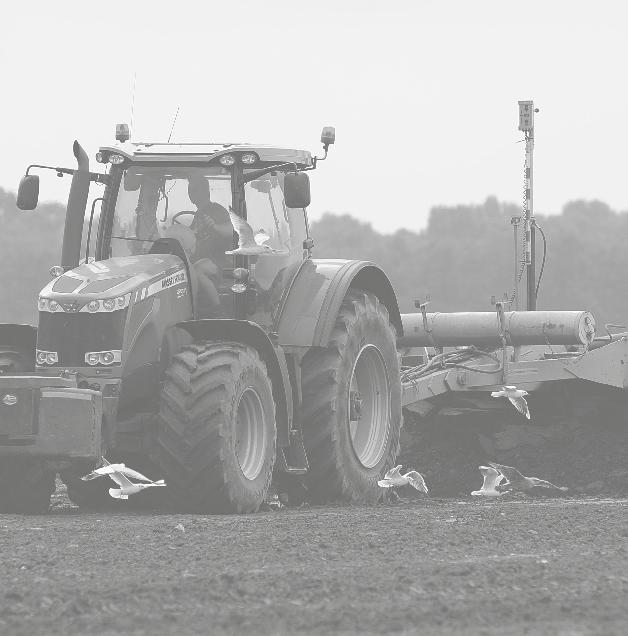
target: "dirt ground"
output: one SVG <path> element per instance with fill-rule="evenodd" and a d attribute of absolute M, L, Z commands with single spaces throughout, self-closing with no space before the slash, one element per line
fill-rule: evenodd
<path fill-rule="evenodd" d="M 0 635 L 5 636 L 67 635 L 256 634 L 433 634 L 578 636 L 628 634 L 628 428 L 619 408 L 611 418 L 550 416 L 527 423 L 508 411 L 492 419 L 446 417 L 405 424 L 400 462 L 424 473 L 432 495 L 428 498 L 412 490 L 400 493 L 405 501 L 368 507 L 338 506 L 291 508 L 242 516 L 195 516 L 149 511 L 136 514 L 123 506 L 115 511 L 80 512 L 66 497 L 60 481 L 49 516 L 0 516 Z M 477 465 L 491 460 L 519 467 L 525 474 L 546 478 L 570 488 L 565 498 L 553 499 L 511 495 L 495 500 L 477 500 L 468 493 L 482 484 Z"/>
<path fill-rule="evenodd" d="M 531 634 L 566 635 L 628 633 L 628 500 L 593 498 L 538 500 L 514 498 L 507 501 L 425 498 L 368 507 L 318 507 L 264 512 L 245 516 L 202 516 L 132 512 L 80 513 L 59 490 L 49 516 L 0 516 L 0 633 L 8 636 L 50 634 L 138 635 L 181 634 Z"/>

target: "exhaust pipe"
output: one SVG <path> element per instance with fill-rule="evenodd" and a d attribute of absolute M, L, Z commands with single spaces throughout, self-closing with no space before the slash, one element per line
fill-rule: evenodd
<path fill-rule="evenodd" d="M 73 175 L 68 199 L 64 229 L 61 264 L 65 271 L 78 266 L 80 260 L 82 233 L 90 183 L 89 160 L 85 151 L 75 139 L 73 146 L 73 153 L 77 161 L 78 166 Z"/>

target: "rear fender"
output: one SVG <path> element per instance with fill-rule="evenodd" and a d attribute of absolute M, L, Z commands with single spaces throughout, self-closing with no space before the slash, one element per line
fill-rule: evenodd
<path fill-rule="evenodd" d="M 398 337 L 404 334 L 396 296 L 388 277 L 379 267 L 368 261 L 356 261 L 311 259 L 304 262 L 292 283 L 280 310 L 277 331 L 281 346 L 324 347 L 328 345 L 338 312 L 345 297 L 350 288 L 357 288 L 374 294 L 387 308 L 391 322 L 396 329 Z"/>
<path fill-rule="evenodd" d="M 175 355 L 178 344 L 185 344 L 190 341 L 184 335 L 188 333 L 193 341 L 214 340 L 226 340 L 244 343 L 256 349 L 267 368 L 271 381 L 276 410 L 277 432 L 277 442 L 279 447 L 284 448 L 289 445 L 293 418 L 293 406 L 292 391 L 286 359 L 283 350 L 279 347 L 275 347 L 266 333 L 256 324 L 248 321 L 228 319 L 203 319 L 178 323 L 169 335 L 169 355 Z"/>

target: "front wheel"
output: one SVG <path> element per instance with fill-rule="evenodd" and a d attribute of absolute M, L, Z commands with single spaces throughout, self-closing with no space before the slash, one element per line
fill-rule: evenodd
<path fill-rule="evenodd" d="M 255 349 L 237 342 L 208 342 L 187 346 L 173 358 L 163 387 L 159 422 L 152 457 L 161 470 L 178 507 L 195 512 L 247 513 L 257 511 L 265 499 L 270 485 L 275 458 L 276 423 L 272 385 L 265 366 Z"/>
<path fill-rule="evenodd" d="M 393 466 L 398 453 L 401 422 L 401 385 L 394 327 L 390 323 L 387 310 L 373 294 L 352 289 L 342 304 L 329 345 L 326 349 L 313 349 L 304 356 L 302 367 L 303 397 L 303 435 L 311 470 L 306 477 L 310 496 L 315 501 L 341 500 L 367 503 L 376 501 L 383 494 L 377 482 L 387 470 Z"/>
<path fill-rule="evenodd" d="M 35 460 L 29 461 L 11 459 L 2 461 L 2 465 L 0 469 L 0 513 L 39 514 L 44 514 L 48 512 L 50 505 L 50 498 L 55 489 L 55 472 L 46 469 L 43 463 Z"/>

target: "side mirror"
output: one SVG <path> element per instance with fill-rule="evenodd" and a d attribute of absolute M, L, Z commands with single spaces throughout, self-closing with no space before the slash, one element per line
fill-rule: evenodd
<path fill-rule="evenodd" d="M 39 191 L 39 175 L 25 175 L 21 180 L 19 185 L 16 203 L 17 207 L 21 210 L 33 210 L 37 207 Z"/>
<path fill-rule="evenodd" d="M 284 184 L 284 195 L 285 203 L 288 208 L 304 208 L 310 205 L 311 200 L 309 176 L 304 172 L 298 173 L 289 173 L 285 175 Z"/>

